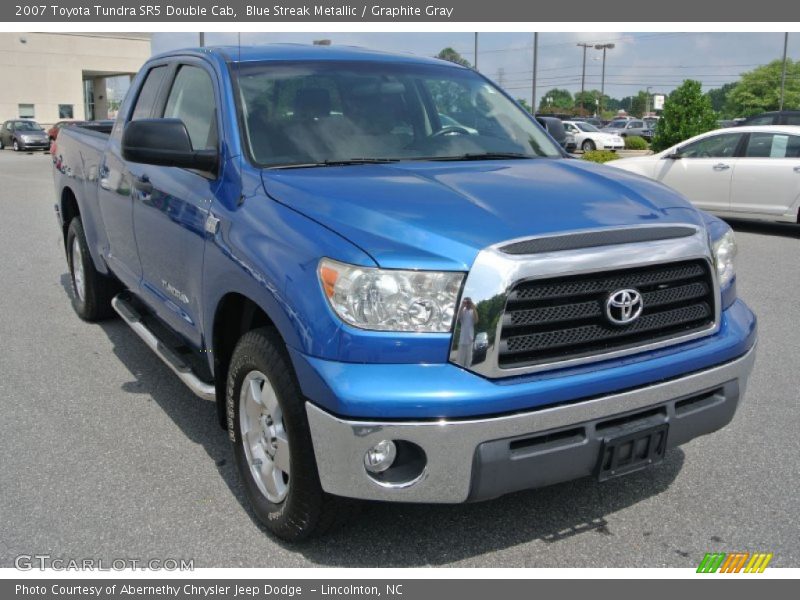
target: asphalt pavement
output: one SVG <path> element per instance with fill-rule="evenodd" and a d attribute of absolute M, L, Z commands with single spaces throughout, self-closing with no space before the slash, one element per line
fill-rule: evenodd
<path fill-rule="evenodd" d="M 707 551 L 774 552 L 772 567 L 800 567 L 800 301 L 800 226 L 733 221 L 739 243 L 738 290 L 759 317 L 760 337 L 757 361 L 746 399 L 729 427 L 670 452 L 657 467 L 602 484 L 588 479 L 512 495 L 490 502 L 458 506 L 368 504 L 359 519 L 347 528 L 310 543 L 291 547 L 273 538 L 255 523 L 238 484 L 227 437 L 217 424 L 213 404 L 196 399 L 123 323 L 84 324 L 73 312 L 62 242 L 56 225 L 50 156 L 6 151 L 0 152 L 0 531 L 0 567 L 10 567 L 19 554 L 46 554 L 61 558 L 194 559 L 195 567 L 428 566 L 512 567 L 695 567 Z"/>

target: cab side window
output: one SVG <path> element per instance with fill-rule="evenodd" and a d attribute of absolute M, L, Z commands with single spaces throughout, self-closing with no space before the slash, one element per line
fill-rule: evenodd
<path fill-rule="evenodd" d="M 730 133 L 707 137 L 692 143 L 679 149 L 681 156 L 685 158 L 728 158 L 733 157 L 742 135 L 741 133 Z"/>
<path fill-rule="evenodd" d="M 168 98 L 164 114 L 165 118 L 178 118 L 185 124 L 194 150 L 217 149 L 217 132 L 216 109 L 213 84 L 209 74 L 202 68 L 189 65 L 182 65 L 178 71 Z"/>
<path fill-rule="evenodd" d="M 148 73 L 139 93 L 130 121 L 141 119 L 150 118 L 152 114 L 153 107 L 160 87 L 167 73 L 167 66 L 159 66 L 151 69 Z"/>

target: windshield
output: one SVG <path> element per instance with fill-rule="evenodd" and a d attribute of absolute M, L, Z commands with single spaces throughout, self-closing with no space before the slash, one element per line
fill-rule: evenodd
<path fill-rule="evenodd" d="M 38 123 L 27 121 L 17 121 L 14 125 L 16 131 L 42 131 L 41 127 Z"/>
<path fill-rule="evenodd" d="M 234 68 L 234 80 L 238 88 L 243 129 L 252 160 L 262 166 L 281 167 L 354 161 L 415 160 L 448 160 L 511 157 L 515 158 L 562 157 L 560 150 L 518 105 L 473 71 L 449 66 L 371 62 L 309 62 L 244 64 Z"/>
<path fill-rule="evenodd" d="M 584 122 L 579 122 L 575 124 L 581 131 L 588 132 L 598 132 L 599 130 L 594 126 L 588 123 Z"/>

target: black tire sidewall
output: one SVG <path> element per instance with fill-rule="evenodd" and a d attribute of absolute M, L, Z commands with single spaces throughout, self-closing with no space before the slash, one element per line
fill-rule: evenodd
<path fill-rule="evenodd" d="M 74 218 L 70 224 L 67 235 L 66 244 L 66 252 L 72 290 L 72 302 L 75 312 L 83 319 L 88 319 L 89 309 L 87 301 L 89 297 L 89 286 L 87 262 L 88 254 L 88 247 L 82 225 L 78 218 Z M 81 256 L 83 265 L 84 277 L 84 299 L 82 300 L 77 292 L 77 288 L 74 276 L 74 264 L 73 260 L 74 242 L 77 239 L 81 249 Z"/>
<path fill-rule="evenodd" d="M 22 150 L 22 148 L 18 141 L 15 139 L 12 144 L 12 146 L 13 150 L 18 152 Z"/>
<path fill-rule="evenodd" d="M 66 254 L 72 290 L 72 306 L 80 318 L 89 322 L 94 322 L 112 318 L 115 314 L 111 306 L 112 297 L 121 290 L 117 281 L 111 276 L 107 276 L 97 271 L 93 262 L 80 218 L 76 216 L 69 224 L 66 239 Z M 74 279 L 73 264 L 73 243 L 76 239 L 81 249 L 81 254 L 84 276 L 84 299 L 80 299 L 77 293 Z"/>
<path fill-rule="evenodd" d="M 226 389 L 226 405 L 229 437 L 233 444 L 234 456 L 239 476 L 256 517 L 274 534 L 289 541 L 299 541 L 313 534 L 324 494 L 319 483 L 305 409 L 305 405 L 281 339 L 273 329 L 264 328 L 247 332 L 238 343 L 231 360 Z M 256 369 L 268 378 L 275 392 L 283 413 L 283 420 L 289 444 L 291 468 L 288 493 L 285 499 L 277 504 L 270 502 L 261 492 L 250 471 L 240 433 L 239 398 L 245 377 Z"/>

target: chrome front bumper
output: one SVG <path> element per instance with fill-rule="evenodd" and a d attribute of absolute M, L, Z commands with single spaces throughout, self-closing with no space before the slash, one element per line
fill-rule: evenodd
<path fill-rule="evenodd" d="M 475 491 L 475 482 L 481 479 L 479 451 L 486 444 L 512 440 L 584 425 L 587 436 L 582 441 L 538 455 L 530 463 L 530 468 L 553 470 L 554 465 L 576 464 L 577 450 L 583 448 L 582 460 L 597 440 L 595 424 L 600 421 L 654 409 L 663 409 L 665 423 L 671 419 L 668 446 L 674 446 L 722 427 L 731 419 L 744 390 L 755 359 L 755 345 L 747 353 L 733 361 L 679 378 L 615 394 L 526 413 L 470 420 L 392 421 L 358 421 L 339 418 L 310 403 L 306 406 L 321 483 L 324 490 L 335 495 L 372 500 L 431 503 L 458 503 L 495 496 L 527 487 L 536 487 L 591 474 L 584 469 L 567 469 L 522 485 L 505 482 L 503 487 Z M 364 456 L 367 450 L 381 440 L 404 440 L 418 445 L 424 450 L 427 460 L 424 472 L 409 485 L 390 485 L 376 481 L 364 469 Z M 699 403 L 694 407 L 692 398 L 711 391 L 708 412 Z"/>

